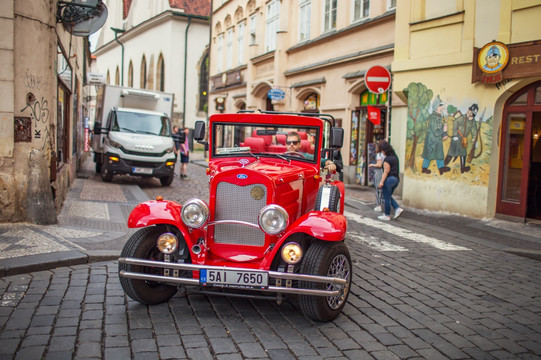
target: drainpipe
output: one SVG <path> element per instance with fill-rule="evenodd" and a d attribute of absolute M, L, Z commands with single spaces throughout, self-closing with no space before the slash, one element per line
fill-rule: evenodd
<path fill-rule="evenodd" d="M 117 37 L 118 33 L 124 33 L 125 31 L 126 30 L 111 27 L 111 29 L 115 34 L 115 40 L 121 47 L 121 86 L 124 86 L 123 80 L 124 74 L 124 45 L 119 41 Z"/>
<path fill-rule="evenodd" d="M 188 22 L 187 26 L 185 30 L 185 39 L 184 60 L 184 67 L 183 88 L 183 128 L 187 126 L 185 126 L 186 114 L 186 94 L 187 78 L 186 80 L 187 72 L 187 62 L 188 40 L 188 31 L 191 24 L 192 17 L 188 17 Z"/>

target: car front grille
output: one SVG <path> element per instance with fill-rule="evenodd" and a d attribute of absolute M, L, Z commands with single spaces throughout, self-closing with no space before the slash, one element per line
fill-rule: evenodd
<path fill-rule="evenodd" d="M 260 210 L 266 205 L 267 193 L 266 187 L 261 184 L 253 184 L 244 186 L 240 186 L 226 182 L 222 182 L 217 185 L 216 193 L 215 220 L 235 220 L 258 224 L 258 215 Z M 216 224 L 214 231 L 214 242 L 221 244 L 257 246 L 263 246 L 265 243 L 265 234 L 261 229 L 239 224 Z"/>

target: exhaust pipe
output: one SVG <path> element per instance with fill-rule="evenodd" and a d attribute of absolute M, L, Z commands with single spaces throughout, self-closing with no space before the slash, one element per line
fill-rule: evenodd
<path fill-rule="evenodd" d="M 200 245 L 198 244 L 196 244 L 192 246 L 192 253 L 196 254 L 196 255 L 200 253 L 201 253 L 202 249 Z"/>

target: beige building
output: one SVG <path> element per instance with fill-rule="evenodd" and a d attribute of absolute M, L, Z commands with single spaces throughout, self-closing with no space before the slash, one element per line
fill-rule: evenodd
<path fill-rule="evenodd" d="M 56 216 L 76 175 L 76 171 L 84 154 L 84 124 L 87 113 L 85 81 L 85 70 L 89 63 L 88 40 L 84 37 L 72 36 L 57 18 L 57 10 L 60 6 L 57 1 L 39 0 L 16 1 L 4 0 L 0 2 L 0 95 L 0 222 L 14 222 L 25 221 L 43 224 L 56 223 Z"/>
<path fill-rule="evenodd" d="M 211 37 L 211 54 L 209 104 L 209 114 L 225 112 L 230 113 L 243 109 L 254 110 L 258 109 L 293 112 L 318 112 L 332 115 L 345 131 L 345 142 L 342 152 L 345 182 L 365 184 L 371 182 L 365 166 L 373 153 L 373 145 L 377 139 L 385 138 L 388 134 L 390 106 L 400 106 L 400 100 L 396 97 L 391 99 L 386 92 L 380 95 L 368 93 L 364 80 L 365 71 L 376 65 L 390 68 L 393 58 L 395 31 L 395 1 L 379 0 L 316 0 L 252 0 L 246 1 L 232 0 L 228 1 L 213 1 Z M 367 120 L 367 107 L 372 105 L 382 117 L 379 126 Z"/>
<path fill-rule="evenodd" d="M 534 219 L 541 220 L 541 144 L 538 140 L 541 129 L 541 16 L 541 0 L 501 0 L 451 1 L 405 0 L 397 2 L 394 59 L 392 65 L 393 87 L 407 107 L 392 107 L 392 141 L 400 155 L 404 205 L 413 207 L 451 212 L 478 217 L 506 217 L 522 221 Z"/>
<path fill-rule="evenodd" d="M 97 59 L 93 70 L 103 75 L 107 84 L 126 86 L 142 89 L 152 89 L 174 94 L 174 99 L 172 120 L 173 124 L 193 128 L 196 120 L 206 120 L 207 114 L 209 17 L 211 0 L 105 0 L 109 10 L 109 16 L 99 35 L 96 50 L 92 53 Z"/>

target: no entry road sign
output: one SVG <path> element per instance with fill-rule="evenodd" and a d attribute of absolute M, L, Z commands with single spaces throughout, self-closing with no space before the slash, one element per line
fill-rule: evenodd
<path fill-rule="evenodd" d="M 391 81 L 391 75 L 389 71 L 385 67 L 381 66 L 373 66 L 366 71 L 365 76 L 365 83 L 369 91 L 376 94 L 381 94 L 385 92 L 389 89 Z"/>

